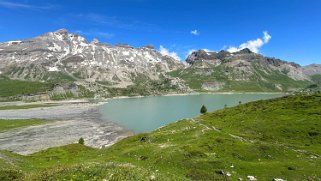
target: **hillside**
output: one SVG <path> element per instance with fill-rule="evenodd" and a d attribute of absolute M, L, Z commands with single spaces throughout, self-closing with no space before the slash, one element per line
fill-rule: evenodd
<path fill-rule="evenodd" d="M 233 53 L 226 51 L 214 52 L 210 52 L 203 50 L 196 51 L 189 55 L 186 61 L 190 66 L 183 70 L 172 71 L 170 75 L 174 77 L 178 77 L 186 81 L 186 82 L 192 89 L 200 91 L 279 91 L 297 91 L 311 84 L 310 77 L 304 73 L 304 69 L 299 65 L 294 63 L 283 61 L 279 59 L 267 57 L 252 52 L 248 49 L 243 49 L 243 50 Z"/>
<path fill-rule="evenodd" d="M 140 134 L 127 138 L 108 148 L 99 150 L 76 144 L 50 149 L 27 156 L 22 156 L 4 151 L 0 151 L 0 180 L 9 180 L 15 178 L 19 180 L 103 180 L 187 180 L 236 180 L 241 177 L 244 181 L 249 175 L 261 180 L 270 180 L 277 178 L 288 180 L 321 180 L 321 162 L 320 158 L 321 136 L 321 95 L 294 95 L 271 100 L 258 101 L 220 110 L 215 112 L 205 114 L 195 118 L 181 120 L 149 133 Z"/>
<path fill-rule="evenodd" d="M 134 48 L 125 44 L 120 44 L 113 46 L 101 43 L 96 39 L 91 42 L 87 42 L 84 38 L 77 34 L 71 33 L 65 29 L 61 29 L 54 32 L 50 32 L 30 39 L 0 43 L 0 60 L 2 63 L 0 67 L 2 74 L 7 75 L 11 78 L 30 80 L 51 80 L 56 78 L 52 73 L 60 73 L 75 79 L 85 79 L 89 81 L 97 81 L 104 82 L 122 87 L 133 84 L 131 78 L 136 76 L 136 74 L 143 74 L 154 80 L 158 80 L 161 72 L 168 72 L 184 65 L 170 56 L 164 56 L 156 51 L 153 47 L 149 46 L 138 48 Z"/>
<path fill-rule="evenodd" d="M 312 76 L 313 75 L 320 75 L 321 73 L 321 65 L 319 64 L 310 64 L 312 65 L 305 66 L 304 69 L 305 74 Z"/>
<path fill-rule="evenodd" d="M 5 42 L 0 44 L 0 79 L 12 80 L 11 85 L 15 84 L 16 80 L 25 81 L 25 84 L 41 84 L 45 83 L 49 85 L 45 90 L 35 88 L 32 92 L 28 91 L 17 92 L 13 95 L 4 93 L 0 89 L 0 98 L 6 97 L 5 100 L 20 99 L 24 95 L 37 95 L 46 93 L 45 98 L 49 99 L 53 97 L 72 98 L 101 96 L 105 97 L 162 94 L 170 92 L 185 92 L 187 89 L 181 80 L 172 78 L 166 75 L 166 72 L 172 71 L 178 68 L 183 68 L 185 65 L 172 57 L 163 55 L 156 50 L 151 46 L 147 46 L 135 48 L 125 44 L 120 44 L 113 46 L 107 44 L 101 43 L 96 39 L 91 42 L 87 42 L 84 38 L 77 34 L 71 33 L 64 29 L 61 29 L 54 32 L 50 32 L 30 39 Z M 9 89 L 16 89 L 8 85 L 4 88 Z M 38 96 L 33 99 L 42 99 Z M 78 91 L 74 89 L 87 89 Z M 61 91 L 54 91 L 58 89 Z"/>
<path fill-rule="evenodd" d="M 314 83 L 310 76 L 320 73 L 318 65 L 302 67 L 300 65 L 275 58 L 266 57 L 246 49 L 231 53 L 223 50 L 219 52 L 210 52 L 203 50 L 195 51 L 188 56 L 185 62 L 181 62 L 170 56 L 162 54 L 151 45 L 135 48 L 125 44 L 118 44 L 114 46 L 100 42 L 96 39 L 90 42 L 80 35 L 68 32 L 65 28 L 56 31 L 47 33 L 30 39 L 5 42 L 0 43 L 0 81 L 6 78 L 7 85 L 0 90 L 0 101 L 21 100 L 51 100 L 75 98 L 83 98 L 150 95 L 159 95 L 173 93 L 186 93 L 196 91 L 235 91 L 258 92 L 276 92 L 299 91 Z M 17 86 L 9 87 L 15 83 L 21 84 L 40 85 L 40 88 L 30 88 L 26 91 L 17 91 Z M 14 89 L 10 95 L 4 91 Z"/>

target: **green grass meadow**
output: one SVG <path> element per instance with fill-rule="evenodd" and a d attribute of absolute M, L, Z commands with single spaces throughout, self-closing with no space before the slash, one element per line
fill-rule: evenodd
<path fill-rule="evenodd" d="M 22 156 L 6 151 L 0 151 L 0 176 L 0 180 L 125 180 L 236 180 L 240 178 L 245 180 L 248 175 L 254 176 L 259 180 L 270 180 L 277 178 L 294 181 L 298 180 L 321 180 L 321 174 L 321 95 L 297 95 L 268 100 L 253 102 L 204 114 L 192 119 L 181 120 L 149 133 L 142 133 L 125 139 L 108 148 L 96 149 L 77 144 L 68 145 L 61 147 L 53 148 L 26 156 Z"/>

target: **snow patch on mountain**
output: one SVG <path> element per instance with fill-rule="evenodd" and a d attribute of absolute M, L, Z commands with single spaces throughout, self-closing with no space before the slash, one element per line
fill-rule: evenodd
<path fill-rule="evenodd" d="M 71 74 L 76 74 L 85 79 L 93 79 L 97 81 L 102 81 L 126 84 L 131 84 L 131 77 L 140 74 L 145 75 L 153 79 L 158 79 L 159 77 L 154 75 L 160 75 L 173 70 L 184 67 L 184 64 L 167 55 L 163 55 L 152 48 L 134 48 L 128 45 L 124 45 L 112 46 L 95 41 L 88 43 L 84 38 L 77 34 L 69 33 L 66 29 L 61 29 L 54 32 L 50 32 L 37 37 L 21 41 L 13 41 L 6 43 L 0 44 L 0 61 L 3 67 L 13 67 L 11 66 L 23 67 L 23 73 L 16 72 L 11 74 L 14 78 L 29 79 L 32 72 L 36 72 L 40 80 L 47 72 L 66 70 Z M 38 78 L 32 77 L 33 80 Z"/>

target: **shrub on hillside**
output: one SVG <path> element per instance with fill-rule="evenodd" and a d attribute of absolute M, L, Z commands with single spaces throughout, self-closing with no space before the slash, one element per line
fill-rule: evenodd
<path fill-rule="evenodd" d="M 80 144 L 84 145 L 84 139 L 81 137 L 78 142 Z"/>
<path fill-rule="evenodd" d="M 200 113 L 205 114 L 207 111 L 207 109 L 203 104 L 200 110 Z"/>

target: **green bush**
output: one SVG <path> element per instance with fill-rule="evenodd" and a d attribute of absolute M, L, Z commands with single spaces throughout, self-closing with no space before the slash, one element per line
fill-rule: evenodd
<path fill-rule="evenodd" d="M 207 111 L 207 109 L 203 104 L 200 110 L 200 113 L 205 114 Z"/>
<path fill-rule="evenodd" d="M 17 180 L 21 180 L 22 176 L 23 178 L 23 173 L 21 171 L 8 169 L 9 170 L 0 170 L 0 180 L 3 181 Z"/>
<path fill-rule="evenodd" d="M 84 145 L 84 139 L 81 137 L 78 142 L 79 144 Z"/>

